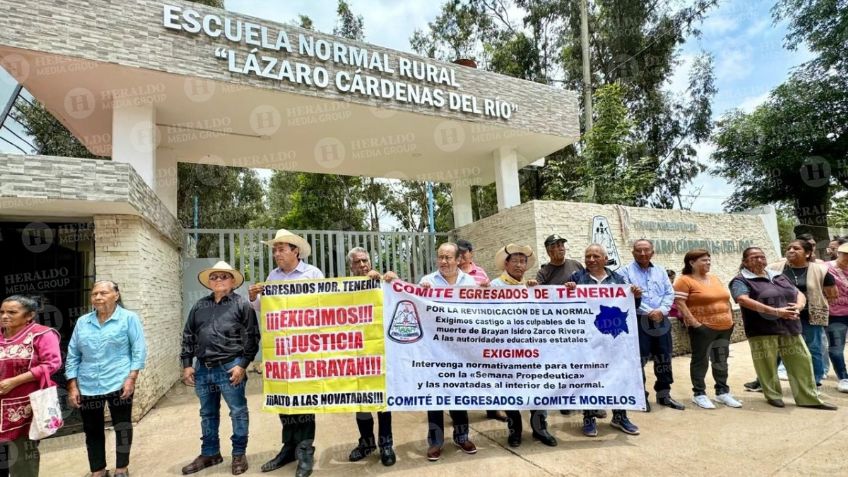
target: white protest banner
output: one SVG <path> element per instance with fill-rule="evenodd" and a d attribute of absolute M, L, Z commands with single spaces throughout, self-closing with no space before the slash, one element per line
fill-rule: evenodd
<path fill-rule="evenodd" d="M 453 409 L 479 410 L 498 409 L 644 409 L 645 401 L 640 360 L 634 300 L 628 286 L 616 285 L 580 286 L 571 290 L 564 287 L 443 288 L 439 287 L 426 288 L 396 280 L 384 285 L 384 325 L 386 330 L 387 380 L 387 403 L 390 411 Z"/>

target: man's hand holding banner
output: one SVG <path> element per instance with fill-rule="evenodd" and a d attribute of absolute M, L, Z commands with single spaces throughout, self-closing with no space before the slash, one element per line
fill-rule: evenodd
<path fill-rule="evenodd" d="M 261 300 L 260 328 L 262 335 L 264 410 L 284 414 L 372 411 L 385 409 L 385 389 L 386 367 L 383 334 L 382 294 L 379 282 L 360 278 L 269 282 L 265 284 Z"/>
<path fill-rule="evenodd" d="M 627 286 L 532 287 L 474 288 L 424 288 L 398 280 L 381 285 L 375 281 L 351 278 L 268 283 L 263 290 L 261 320 L 265 401 L 262 410 L 281 413 L 345 412 L 387 410 L 486 409 L 643 409 L 645 404 L 634 302 Z"/>

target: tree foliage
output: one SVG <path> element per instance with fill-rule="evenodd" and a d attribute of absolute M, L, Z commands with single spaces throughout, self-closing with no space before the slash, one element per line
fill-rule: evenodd
<path fill-rule="evenodd" d="M 840 74 L 848 74 L 848 59 L 845 54 L 848 49 L 848 3 L 844 0 L 778 0 L 772 11 L 775 20 L 789 20 L 789 32 L 786 38 L 786 44 L 789 48 L 796 49 L 803 41 L 812 52 L 818 55 L 812 62 L 812 66 L 822 71 L 826 71 L 832 68 Z"/>
<path fill-rule="evenodd" d="M 667 3 L 644 0 L 595 0 L 589 2 L 590 54 L 592 69 L 592 91 L 614 84 L 620 88 L 628 126 L 624 135 L 618 127 L 607 130 L 618 136 L 602 138 L 600 131 L 594 135 L 595 152 L 600 145 L 618 145 L 616 161 L 628 173 L 621 175 L 613 166 L 589 172 L 583 165 L 589 160 L 587 142 L 581 142 L 549 156 L 543 174 L 542 196 L 550 199 L 616 201 L 623 203 L 661 207 L 684 206 L 683 190 L 705 167 L 697 161 L 695 146 L 709 137 L 712 98 L 716 92 L 711 57 L 703 54 L 692 65 L 686 95 L 673 94 L 668 91 L 668 83 L 679 61 L 679 48 L 688 37 L 699 33 L 696 27 L 716 0 L 692 0 L 686 7 L 674 10 Z M 556 85 L 579 91 L 583 89 L 579 2 L 567 0 L 448 0 L 426 31 L 416 31 L 410 41 L 414 50 L 421 54 L 445 60 L 474 56 L 481 68 L 527 80 Z M 594 180 L 606 184 L 623 177 L 630 177 L 626 192 L 610 197 L 587 194 L 587 185 Z M 650 178 L 643 174 L 645 170 L 654 171 Z M 510 18 L 517 10 L 521 18 Z"/>
<path fill-rule="evenodd" d="M 727 209 L 738 210 L 757 205 L 781 201 L 791 201 L 795 216 L 801 224 L 813 227 L 819 240 L 827 238 L 827 218 L 834 185 L 848 186 L 848 165 L 845 158 L 848 151 L 848 83 L 844 76 L 830 75 L 823 78 L 808 70 L 801 70 L 771 92 L 767 101 L 749 114 L 736 110 L 721 119 L 713 139 L 718 146 L 712 158 L 718 162 L 715 172 L 729 180 L 735 187 L 734 193 L 726 202 Z"/>
<path fill-rule="evenodd" d="M 39 154 L 66 157 L 91 158 L 99 157 L 93 154 L 50 113 L 34 98 L 31 103 L 23 101 L 17 101 L 17 107 L 10 112 L 10 116 L 22 125 L 26 134 L 32 137 L 35 152 Z"/>

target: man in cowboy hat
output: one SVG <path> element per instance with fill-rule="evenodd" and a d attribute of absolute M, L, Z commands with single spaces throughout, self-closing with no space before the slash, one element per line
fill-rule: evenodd
<path fill-rule="evenodd" d="M 243 275 L 224 261 L 220 261 L 214 266 L 198 273 L 198 281 L 213 292 L 199 300 L 190 311 L 183 331 L 181 359 L 183 370 L 183 382 L 187 385 L 194 385 L 200 404 L 202 439 L 201 454 L 182 469 L 182 474 L 191 474 L 223 461 L 220 451 L 218 431 L 220 419 L 220 400 L 222 396 L 229 407 L 233 431 L 231 440 L 233 445 L 232 474 L 237 475 L 244 473 L 249 467 L 245 456 L 248 439 L 248 412 L 245 388 L 247 377 L 245 370 L 256 354 L 259 346 L 259 331 L 255 312 L 246 299 L 234 292 L 244 281 Z"/>
<path fill-rule="evenodd" d="M 314 462 L 315 414 L 279 414 L 282 427 L 282 447 L 278 454 L 260 467 L 263 472 L 273 471 L 291 462 L 298 461 L 296 477 L 306 477 L 311 474 Z M 277 267 L 270 272 L 265 281 L 287 281 L 305 279 L 324 279 L 322 271 L 304 261 L 311 253 L 311 247 L 307 241 L 285 229 L 279 229 L 272 240 L 263 242 L 272 247 L 273 255 Z M 259 311 L 259 296 L 262 292 L 263 284 L 257 283 L 249 287 L 249 298 L 255 310 Z"/>
<path fill-rule="evenodd" d="M 536 257 L 531 247 L 524 245 L 508 244 L 497 251 L 495 257 L 496 268 L 504 272 L 489 284 L 494 287 L 513 286 L 536 286 L 539 282 L 534 279 L 524 281 L 524 275 L 527 269 L 532 267 L 535 263 Z M 548 446 L 557 446 L 557 440 L 548 432 L 546 419 L 547 415 L 546 411 L 533 409 L 530 413 L 532 433 L 533 438 Z M 511 410 L 506 412 L 508 418 L 507 423 L 509 431 L 508 444 L 512 447 L 517 447 L 521 445 L 523 427 L 520 411 Z"/>

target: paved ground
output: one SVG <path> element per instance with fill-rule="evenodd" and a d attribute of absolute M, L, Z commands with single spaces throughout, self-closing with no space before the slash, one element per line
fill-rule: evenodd
<path fill-rule="evenodd" d="M 514 450 L 506 445 L 505 424 L 484 418 L 484 412 L 471 412 L 472 438 L 480 450 L 475 456 L 465 455 L 450 445 L 437 464 L 426 461 L 426 416 L 422 413 L 397 413 L 393 414 L 397 464 L 389 469 L 382 466 L 376 456 L 359 463 L 347 463 L 347 456 L 359 436 L 351 414 L 327 414 L 317 417 L 317 464 L 314 476 L 386 475 L 425 476 L 438 474 L 470 476 L 549 475 L 780 475 L 846 475 L 845 456 L 848 437 L 848 395 L 837 392 L 832 374 L 823 386 L 826 400 L 842 407 L 836 412 L 796 408 L 784 381 L 786 409 L 769 407 L 760 393 L 743 392 L 742 383 L 755 375 L 746 341 L 732 345 L 730 362 L 731 386 L 736 396 L 744 401 L 743 409 L 720 407 L 715 410 L 694 409 L 689 398 L 688 357 L 674 358 L 677 381 L 673 395 L 688 406 L 683 412 L 655 406 L 653 413 L 630 412 L 631 417 L 643 434 L 630 437 L 608 426 L 608 419 L 600 425 L 600 435 L 593 439 L 582 437 L 579 417 L 551 413 L 550 428 L 561 444 L 552 449 L 532 440 L 526 423 L 523 446 Z M 180 475 L 180 469 L 200 452 L 198 404 L 192 389 L 179 384 L 136 426 L 130 471 L 134 477 Z M 250 469 L 246 475 L 260 475 L 259 466 L 278 452 L 280 427 L 276 416 L 260 412 L 261 388 L 257 374 L 250 374 L 249 403 L 251 410 L 251 438 L 248 450 Z M 42 476 L 84 476 L 88 470 L 83 435 L 46 440 L 42 445 Z M 229 449 L 224 447 L 225 463 L 195 475 L 229 475 Z M 294 476 L 295 464 L 291 464 L 268 475 Z M 221 436 L 230 436 L 229 419 L 222 419 Z M 114 449 L 114 434 L 109 431 L 107 448 Z M 114 455 L 110 449 L 108 461 L 114 467 Z"/>

